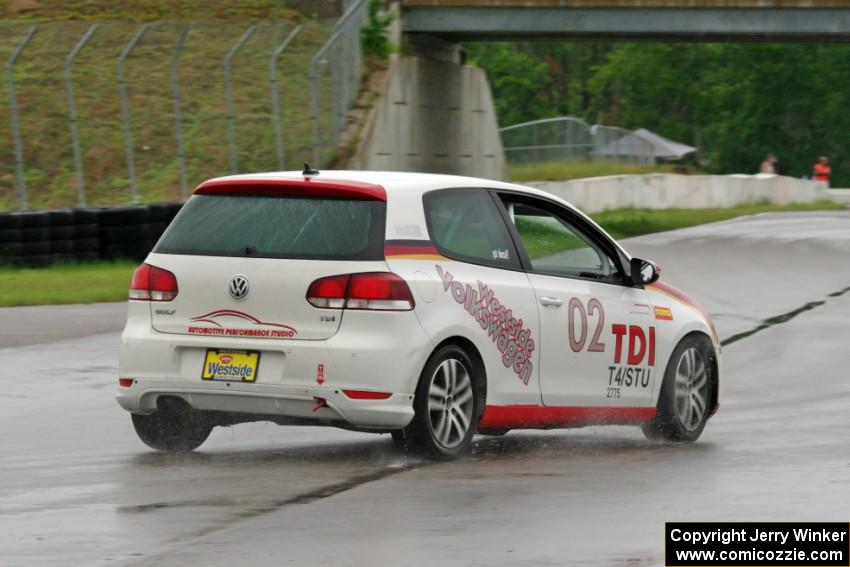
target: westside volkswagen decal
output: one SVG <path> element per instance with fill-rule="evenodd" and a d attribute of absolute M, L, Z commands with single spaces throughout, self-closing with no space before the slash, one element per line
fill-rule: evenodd
<path fill-rule="evenodd" d="M 471 284 L 464 284 L 454 279 L 453 275 L 437 264 L 435 269 L 443 283 L 444 292 L 449 293 L 457 303 L 463 305 L 468 314 L 473 317 L 483 330 L 487 331 L 488 336 L 502 355 L 502 362 L 506 368 L 511 368 L 524 385 L 528 385 L 533 371 L 532 357 L 536 344 L 530 329 L 523 324 L 523 320 L 514 317 L 512 309 L 501 302 L 491 288 L 479 280 L 474 288 Z"/>

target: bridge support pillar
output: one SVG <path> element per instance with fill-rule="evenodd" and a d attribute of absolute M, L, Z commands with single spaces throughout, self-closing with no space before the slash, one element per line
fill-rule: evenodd
<path fill-rule="evenodd" d="M 381 97 L 374 106 L 363 130 L 356 154 L 349 163 L 349 167 L 358 169 L 433 172 L 501 179 L 507 178 L 506 165 L 490 88 L 485 72 L 481 69 L 462 64 L 463 55 L 459 46 L 428 36 L 409 37 L 410 55 L 393 55 Z"/>

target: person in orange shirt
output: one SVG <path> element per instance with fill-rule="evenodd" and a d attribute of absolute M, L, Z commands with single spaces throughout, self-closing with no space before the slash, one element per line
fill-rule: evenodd
<path fill-rule="evenodd" d="M 813 171 L 813 176 L 814 180 L 819 181 L 824 181 L 829 182 L 831 172 L 831 168 L 828 164 L 829 161 L 827 156 L 821 156 L 818 161 L 814 166 Z"/>

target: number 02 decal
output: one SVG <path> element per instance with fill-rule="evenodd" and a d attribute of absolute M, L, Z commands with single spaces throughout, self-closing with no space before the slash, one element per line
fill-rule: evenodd
<path fill-rule="evenodd" d="M 593 318 L 598 313 L 594 332 L 587 350 L 589 352 L 605 352 L 605 344 L 599 341 L 603 331 L 605 319 L 604 308 L 601 302 L 594 298 L 589 299 L 586 310 L 580 299 L 574 297 L 570 299 L 568 307 L 568 336 L 571 348 L 575 353 L 583 350 L 587 341 L 588 329 L 588 317 Z M 577 322 L 580 329 L 577 338 L 576 324 Z"/>

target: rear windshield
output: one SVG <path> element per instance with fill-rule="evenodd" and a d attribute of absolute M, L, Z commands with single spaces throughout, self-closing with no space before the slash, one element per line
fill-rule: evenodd
<path fill-rule="evenodd" d="M 342 260 L 383 260 L 385 203 L 377 201 L 330 199 L 284 195 L 217 194 L 213 195 L 195 195 L 185 205 L 154 248 L 155 253 L 220 256 Z"/>

